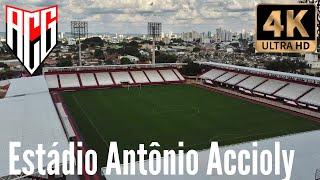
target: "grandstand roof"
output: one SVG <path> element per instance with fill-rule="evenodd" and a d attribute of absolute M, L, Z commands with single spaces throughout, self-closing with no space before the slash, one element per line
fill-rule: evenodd
<path fill-rule="evenodd" d="M 0 99 L 0 125 L 1 123 L 0 130 L 1 134 L 0 139 L 0 177 L 9 176 L 9 142 L 14 141 L 19 141 L 22 143 L 22 147 L 17 150 L 16 154 L 22 156 L 23 151 L 27 149 L 36 150 L 39 143 L 43 145 L 45 149 L 52 149 L 53 142 L 57 142 L 60 144 L 55 149 L 62 153 L 63 150 L 68 148 L 68 141 L 53 103 L 43 76 L 36 77 L 24 78 L 10 80 L 11 84 L 9 88 L 10 94 L 3 99 Z M 16 168 L 20 168 L 26 165 L 20 161 L 21 162 L 16 162 Z M 46 166 L 49 161 L 48 159 L 44 159 L 44 166 Z M 36 159 L 32 159 L 33 163 L 37 165 Z"/>
<path fill-rule="evenodd" d="M 220 63 L 210 62 L 195 61 L 195 63 L 202 64 L 200 65 L 205 65 L 214 66 L 214 67 L 230 69 L 250 72 L 252 73 L 270 75 L 284 77 L 292 79 L 301 80 L 309 82 L 320 83 L 320 78 L 318 77 L 311 76 L 298 74 L 288 73 L 284 72 L 274 71 L 263 69 L 262 69 L 247 67 L 233 65 Z"/>
<path fill-rule="evenodd" d="M 6 97 L 11 97 L 24 95 L 28 94 L 32 94 L 44 92 L 49 92 L 47 84 L 45 79 L 44 76 L 37 76 L 33 77 L 26 77 L 15 79 L 8 80 L 10 81 L 10 86 L 7 93 Z"/>
<path fill-rule="evenodd" d="M 314 131 L 312 132 L 303 133 L 287 136 L 279 137 L 263 140 L 258 142 L 258 152 L 267 149 L 274 153 L 274 143 L 278 140 L 281 144 L 281 149 L 290 150 L 295 150 L 295 154 L 293 166 L 291 179 L 314 179 L 316 170 L 320 168 L 319 164 L 320 160 L 319 152 L 318 148 L 314 148 L 320 146 L 320 141 L 318 140 L 320 137 L 320 131 Z M 263 175 L 259 173 L 255 176 L 251 174 L 244 176 L 237 173 L 232 176 L 225 175 L 219 176 L 215 174 L 213 175 L 206 175 L 207 166 L 209 157 L 209 150 L 199 152 L 199 169 L 198 173 L 194 176 L 189 176 L 185 171 L 184 175 L 177 176 L 173 176 L 163 175 L 163 171 L 160 171 L 162 175 L 154 176 L 150 175 L 144 176 L 139 173 L 139 162 L 136 162 L 136 176 L 130 176 L 130 180 L 160 180 L 164 179 L 169 180 L 195 180 L 193 179 L 202 180 L 216 179 L 223 180 L 258 180 L 283 179 L 285 176 L 284 167 L 282 163 L 280 169 L 282 174 L 279 176 L 274 175 L 274 170 L 270 176 Z M 223 156 L 225 151 L 229 149 L 235 150 L 237 153 L 241 150 L 249 150 L 250 152 L 255 149 L 252 147 L 252 143 L 245 143 L 241 144 L 222 147 L 220 147 L 220 155 L 223 162 Z M 109 180 L 124 180 L 128 179 L 128 175 L 116 175 L 114 174 L 106 177 Z M 250 160 L 245 162 L 245 165 L 250 165 L 252 164 Z M 149 161 L 145 161 L 145 167 L 149 167 L 148 166 Z M 214 169 L 212 173 L 217 173 Z M 272 162 L 273 166 L 274 168 L 274 162 Z M 161 160 L 163 165 L 163 158 L 162 160 Z M 178 161 L 178 158 L 175 160 Z"/>

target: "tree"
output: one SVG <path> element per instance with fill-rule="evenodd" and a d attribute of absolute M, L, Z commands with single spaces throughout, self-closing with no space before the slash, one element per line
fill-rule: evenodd
<path fill-rule="evenodd" d="M 134 37 L 130 40 L 137 41 L 141 41 L 142 39 L 138 37 Z"/>
<path fill-rule="evenodd" d="M 193 47 L 193 52 L 200 52 L 201 48 L 200 50 L 200 47 L 195 47 L 194 49 Z"/>
<path fill-rule="evenodd" d="M 98 46 L 102 46 L 104 45 L 104 41 L 99 37 L 90 37 L 92 38 L 88 38 L 82 41 L 83 44 L 86 44 L 91 47 Z"/>
<path fill-rule="evenodd" d="M 179 43 L 180 44 L 184 42 L 181 38 L 177 38 L 179 39 L 172 39 L 172 43 Z"/>
<path fill-rule="evenodd" d="M 113 65 L 114 64 L 112 60 L 105 60 L 104 63 L 106 65 Z"/>
<path fill-rule="evenodd" d="M 124 58 L 120 58 L 122 59 L 120 60 L 122 65 L 130 64 L 134 64 L 130 61 L 131 60 L 125 57 L 122 57 Z"/>
<path fill-rule="evenodd" d="M 291 60 L 287 59 L 285 60 L 279 61 L 275 61 L 267 62 L 265 65 L 266 69 L 271 70 L 286 72 L 288 72 L 295 73 L 299 71 L 300 72 L 304 72 L 305 69 L 308 68 L 308 65 L 304 62 L 296 60 Z"/>
<path fill-rule="evenodd" d="M 165 43 L 163 41 L 159 41 L 157 44 L 160 46 L 165 46 Z"/>
<path fill-rule="evenodd" d="M 130 55 L 133 56 L 140 58 L 141 56 L 140 52 L 138 48 L 133 46 L 126 46 L 124 49 L 124 54 Z"/>
<path fill-rule="evenodd" d="M 160 53 L 156 53 L 156 62 L 159 63 L 176 63 L 177 59 L 177 56 L 175 55 L 173 55 L 165 53 L 159 52 Z"/>
<path fill-rule="evenodd" d="M 201 71 L 200 65 L 192 62 L 193 61 L 189 61 L 188 64 L 182 67 L 182 73 L 185 75 L 190 76 L 194 76 L 198 75 Z"/>
<path fill-rule="evenodd" d="M 127 46 L 130 46 L 138 48 L 139 46 L 138 42 L 136 41 L 132 41 L 128 43 Z"/>
<path fill-rule="evenodd" d="M 96 49 L 94 53 L 94 57 L 98 59 L 104 59 L 104 54 L 102 50 L 98 49 Z"/>
<path fill-rule="evenodd" d="M 69 67 L 73 65 L 72 61 L 69 59 L 60 59 L 57 64 L 57 67 Z"/>

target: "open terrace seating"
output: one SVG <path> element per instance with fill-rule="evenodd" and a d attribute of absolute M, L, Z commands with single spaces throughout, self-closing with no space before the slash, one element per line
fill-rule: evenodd
<path fill-rule="evenodd" d="M 62 89 L 63 88 L 71 88 L 80 87 L 79 79 L 78 78 L 77 74 L 59 74 L 60 81 Z"/>

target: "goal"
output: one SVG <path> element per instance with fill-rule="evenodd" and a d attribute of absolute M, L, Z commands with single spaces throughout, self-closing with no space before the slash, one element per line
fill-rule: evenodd
<path fill-rule="evenodd" d="M 143 84 L 130 84 L 130 82 L 121 82 L 121 87 L 126 88 L 129 90 L 131 89 L 129 88 L 135 87 L 140 89 L 141 91 L 142 85 Z"/>

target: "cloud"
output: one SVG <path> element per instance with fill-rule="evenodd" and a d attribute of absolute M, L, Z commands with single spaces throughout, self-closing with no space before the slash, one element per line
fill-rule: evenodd
<path fill-rule="evenodd" d="M 70 20 L 84 20 L 89 21 L 90 30 L 94 32 L 112 32 L 125 33 L 130 32 L 145 33 L 146 25 L 148 21 L 158 21 L 163 23 L 164 31 L 184 32 L 193 30 L 206 31 L 213 31 L 220 26 L 227 29 L 231 29 L 235 31 L 239 31 L 243 29 L 254 30 L 255 12 L 254 14 L 255 6 L 259 3 L 270 3 L 270 0 L 50 0 L 26 0 L 22 1 L 0 0 L 0 5 L 3 7 L 7 4 L 14 5 L 27 9 L 34 9 L 54 4 L 59 5 L 59 19 L 61 31 L 69 31 Z M 296 0 L 282 0 L 281 3 L 296 2 Z M 4 17 L 4 8 L 1 8 L 0 11 L 0 17 Z M 0 31 L 4 31 L 4 26 L 0 26 Z M 271 2 L 279 2 L 275 0 L 271 0 Z"/>

